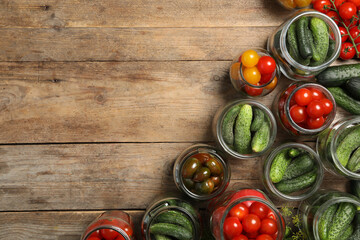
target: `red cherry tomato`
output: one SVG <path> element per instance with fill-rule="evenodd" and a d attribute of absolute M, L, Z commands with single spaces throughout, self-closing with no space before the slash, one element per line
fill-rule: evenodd
<path fill-rule="evenodd" d="M 241 235 L 235 237 L 230 240 L 248 240 L 248 237 L 244 235 L 241 234 Z"/>
<path fill-rule="evenodd" d="M 110 229 L 101 229 L 100 232 L 102 236 L 105 240 L 114 240 L 120 235 L 117 231 Z"/>
<path fill-rule="evenodd" d="M 303 89 L 300 89 L 294 94 L 294 98 L 296 102 L 299 106 L 305 106 L 309 104 L 312 100 L 312 96 L 311 91 L 306 88 L 301 88 Z"/>
<path fill-rule="evenodd" d="M 241 234 L 243 229 L 243 228 L 238 218 L 236 217 L 227 217 L 224 222 L 223 229 L 225 234 L 228 238 L 232 238 L 236 236 Z"/>
<path fill-rule="evenodd" d="M 246 215 L 242 221 L 244 231 L 248 233 L 252 233 L 256 232 L 260 229 L 261 225 L 261 221 L 259 217 L 257 215 L 253 214 L 248 214 L 247 217 Z"/>
<path fill-rule="evenodd" d="M 347 0 L 348 2 L 352 2 L 356 7 L 360 7 L 360 0 Z"/>
<path fill-rule="evenodd" d="M 316 10 L 325 14 L 328 12 L 331 7 L 331 2 L 328 0 L 316 0 L 314 4 L 313 3 L 313 8 Z"/>
<path fill-rule="evenodd" d="M 324 115 L 330 114 L 333 109 L 333 103 L 328 99 L 325 98 L 320 101 L 323 103 L 324 109 Z"/>
<path fill-rule="evenodd" d="M 326 15 L 333 19 L 336 24 L 338 25 L 340 20 L 339 16 L 338 15 L 335 11 L 329 11 Z"/>
<path fill-rule="evenodd" d="M 352 27 L 349 31 L 350 35 L 354 40 L 355 44 L 356 44 L 360 43 L 360 31 L 358 26 L 354 26 L 356 27 Z"/>
<path fill-rule="evenodd" d="M 340 6 L 341 5 L 347 0 L 335 0 L 334 4 L 335 4 L 337 10 Z"/>
<path fill-rule="evenodd" d="M 263 85 L 269 82 L 272 78 L 273 74 L 271 73 L 269 74 L 261 74 L 260 84 Z"/>
<path fill-rule="evenodd" d="M 259 232 L 254 232 L 252 233 L 248 233 L 246 234 L 249 239 L 255 239 L 259 234 Z"/>
<path fill-rule="evenodd" d="M 266 218 L 262 220 L 261 224 L 260 233 L 272 235 L 276 233 L 278 231 L 277 226 L 277 224 L 275 220 L 270 218 Z"/>
<path fill-rule="evenodd" d="M 268 56 L 261 56 L 257 65 L 257 67 L 261 74 L 270 74 L 274 72 L 276 68 L 276 63 L 274 59 L 272 57 Z"/>
<path fill-rule="evenodd" d="M 339 8 L 339 14 L 342 19 L 351 19 L 356 13 L 357 9 L 355 4 L 351 2 L 344 2 Z"/>
<path fill-rule="evenodd" d="M 295 105 L 290 108 L 290 115 L 292 119 L 295 123 L 301 123 L 306 121 L 307 117 L 306 108 L 301 106 Z"/>
<path fill-rule="evenodd" d="M 319 90 L 315 88 L 309 88 L 310 92 L 311 90 L 312 100 L 320 100 L 324 98 L 324 97 L 323 93 Z"/>
<path fill-rule="evenodd" d="M 97 237 L 101 239 L 101 237 L 100 230 L 97 230 L 93 232 L 89 237 Z"/>
<path fill-rule="evenodd" d="M 247 85 L 246 84 L 244 88 L 246 92 L 249 96 L 258 96 L 262 94 L 263 90 L 263 88 L 257 88 L 251 87 Z M 260 86 L 259 82 L 258 84 L 255 84 L 259 86 Z"/>
<path fill-rule="evenodd" d="M 264 204 L 260 202 L 255 202 L 250 206 L 249 211 L 252 215 L 253 214 L 257 215 L 260 219 L 262 219 L 266 217 L 269 211 L 269 208 Z"/>
<path fill-rule="evenodd" d="M 85 240 L 101 240 L 101 238 L 97 237 L 90 237 Z"/>
<path fill-rule="evenodd" d="M 250 189 L 244 189 L 235 193 L 230 200 L 230 202 L 232 202 L 242 197 L 254 196 L 266 200 L 265 196 L 260 192 L 256 190 Z M 246 201 L 242 203 L 249 208 L 254 201 Z"/>
<path fill-rule="evenodd" d="M 322 116 L 323 116 L 324 112 L 324 108 L 323 103 L 319 100 L 314 100 L 309 103 L 306 109 L 307 110 L 307 114 L 309 117 L 310 118 L 318 118 Z"/>
<path fill-rule="evenodd" d="M 249 210 L 247 206 L 242 203 L 239 203 L 230 210 L 229 215 L 232 217 L 236 217 L 241 221 L 245 216 L 249 214 Z"/>
<path fill-rule="evenodd" d="M 308 118 L 307 121 L 307 125 L 309 129 L 317 129 L 323 126 L 323 125 L 325 121 L 325 120 L 322 116 L 318 118 Z"/>
<path fill-rule="evenodd" d="M 274 240 L 270 235 L 266 234 L 262 234 L 258 236 L 257 236 L 256 240 Z"/>
<path fill-rule="evenodd" d="M 356 15 L 354 15 L 354 17 L 350 19 L 343 19 L 343 23 L 344 23 L 343 25 L 347 26 L 349 28 L 353 28 L 351 27 L 357 26 L 358 22 L 358 16 Z"/>
<path fill-rule="evenodd" d="M 341 45 L 340 56 L 340 58 L 344 60 L 352 59 L 355 56 L 356 52 L 355 48 L 353 47 L 352 43 L 346 42 Z"/>
<path fill-rule="evenodd" d="M 341 41 L 344 42 L 348 39 L 347 29 L 346 31 L 345 27 L 339 27 L 339 28 L 341 35 Z"/>

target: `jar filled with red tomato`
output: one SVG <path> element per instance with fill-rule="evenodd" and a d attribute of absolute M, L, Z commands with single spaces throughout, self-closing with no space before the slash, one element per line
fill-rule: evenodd
<path fill-rule="evenodd" d="M 296 136 L 314 137 L 330 126 L 336 115 L 336 104 L 334 99 L 330 92 L 324 87 L 315 83 L 298 82 L 291 84 L 275 98 L 273 104 L 273 109 L 280 125 L 290 134 Z"/>
<path fill-rule="evenodd" d="M 285 227 L 283 217 L 268 197 L 261 190 L 249 188 L 227 191 L 225 194 L 216 199 L 216 198 L 209 202 L 208 209 L 210 216 L 210 228 L 216 240 L 244 240 L 248 239 L 265 240 L 278 240 L 283 239 Z"/>
<path fill-rule="evenodd" d="M 207 200 L 215 197 L 222 193 L 228 186 L 230 179 L 230 168 L 226 161 L 223 153 L 214 147 L 206 144 L 196 144 L 184 150 L 178 157 L 175 162 L 173 170 L 173 175 L 175 183 L 178 189 L 190 197 L 199 200 Z"/>
<path fill-rule="evenodd" d="M 82 235 L 81 240 L 133 240 L 136 238 L 134 237 L 133 224 L 131 218 L 126 212 L 120 211 L 115 210 L 113 211 L 109 211 L 103 213 L 99 216 L 90 224 Z"/>
<path fill-rule="evenodd" d="M 144 240 L 161 239 L 200 239 L 201 235 L 200 222 L 200 216 L 196 208 L 188 202 L 176 196 L 169 196 L 167 197 L 162 197 L 149 205 L 143 217 L 141 227 L 142 235 Z"/>
<path fill-rule="evenodd" d="M 257 97 L 264 96 L 268 94 L 274 90 L 280 78 L 280 70 L 275 60 L 266 50 L 259 48 L 253 48 L 242 52 L 235 58 L 230 68 L 230 78 L 233 85 L 238 92 L 242 93 L 247 96 L 253 97 Z"/>

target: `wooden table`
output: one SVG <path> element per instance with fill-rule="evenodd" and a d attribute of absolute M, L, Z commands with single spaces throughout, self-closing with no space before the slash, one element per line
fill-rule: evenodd
<path fill-rule="evenodd" d="M 210 125 L 214 114 L 219 107 L 228 101 L 239 97 L 231 85 L 227 74 L 232 58 L 242 49 L 254 47 L 264 47 L 268 36 L 291 14 L 271 0 L 224 0 L 220 1 L 206 0 L 111 0 L 101 1 L 79 0 L 0 0 L 0 176 L 0 239 L 78 240 L 84 229 L 100 212 L 110 209 L 124 209 L 132 215 L 138 232 L 141 218 L 147 205 L 158 194 L 175 189 L 172 176 L 172 165 L 177 155 L 184 149 L 194 143 L 202 142 L 213 143 Z M 238 161 L 230 160 L 232 171 L 232 182 L 248 183 L 256 187 L 261 187 L 259 172 L 261 159 Z M 347 182 L 343 179 L 326 174 L 323 186 L 344 190 Z M 279 87 L 271 94 L 258 100 L 270 106 L 277 91 L 291 82 L 281 78 Z M 277 143 L 289 137 L 279 131 Z M 344 115 L 344 111 L 338 110 L 338 118 Z"/>

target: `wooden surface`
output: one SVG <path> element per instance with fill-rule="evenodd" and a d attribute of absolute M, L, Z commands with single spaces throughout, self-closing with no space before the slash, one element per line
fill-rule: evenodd
<path fill-rule="evenodd" d="M 181 151 L 194 143 L 202 142 L 213 144 L 214 140 L 211 133 L 212 118 L 219 107 L 229 101 L 240 97 L 230 83 L 227 73 L 232 59 L 242 48 L 265 47 L 267 37 L 291 14 L 273 1 L 267 0 L 212 1 L 123 0 L 92 1 L 88 0 L 0 0 L 0 216 L 0 239 L 74 240 L 79 238 L 86 226 L 103 210 L 116 209 L 126 210 L 134 217 L 137 233 L 143 212 L 154 197 L 162 193 L 176 190 L 172 176 L 172 167 L 174 160 Z M 232 172 L 232 183 L 248 184 L 261 188 L 260 177 L 261 158 L 246 160 L 230 160 Z M 347 181 L 327 173 L 322 187 L 345 190 Z M 269 107 L 279 90 L 291 82 L 283 78 L 275 92 L 258 100 Z M 289 138 L 283 131 L 279 130 L 276 144 Z M 336 118 L 346 115 L 340 108 Z M 307 142 L 312 148 L 315 142 Z M 285 204 L 275 200 L 278 206 Z"/>

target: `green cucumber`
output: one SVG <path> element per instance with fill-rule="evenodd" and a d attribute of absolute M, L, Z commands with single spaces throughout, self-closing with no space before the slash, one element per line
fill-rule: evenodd
<path fill-rule="evenodd" d="M 294 148 L 292 148 L 288 150 L 288 155 L 290 158 L 294 158 L 298 156 L 299 156 L 302 151 L 298 150 L 300 149 Z"/>
<path fill-rule="evenodd" d="M 350 96 L 359 101 L 360 101 L 360 77 L 356 77 L 358 78 L 352 78 L 345 82 L 344 87 L 349 94 Z"/>
<path fill-rule="evenodd" d="M 272 182 L 275 183 L 279 183 L 282 179 L 287 167 L 290 163 L 291 162 L 291 158 L 288 158 L 287 154 L 287 150 L 282 150 L 281 152 L 276 155 L 271 165 L 270 171 L 269 175 Z"/>
<path fill-rule="evenodd" d="M 314 166 L 314 163 L 312 158 L 307 154 L 304 154 L 294 159 L 287 168 L 284 175 L 282 180 L 289 180 L 300 176 L 312 170 Z"/>
<path fill-rule="evenodd" d="M 339 87 L 329 87 L 328 90 L 330 91 L 334 98 L 336 102 L 336 104 L 343 108 L 345 110 L 355 115 L 360 115 L 360 102 L 354 99 L 347 95 L 345 91 Z"/>
<path fill-rule="evenodd" d="M 287 34 L 286 42 L 286 46 L 291 57 L 297 62 L 302 65 L 304 65 L 306 66 L 310 64 L 310 59 L 303 59 L 300 55 L 300 54 L 297 41 L 296 30 L 296 24 L 294 21 L 289 27 Z"/>
<path fill-rule="evenodd" d="M 235 123 L 234 142 L 235 151 L 239 153 L 244 154 L 251 153 L 251 133 L 250 129 L 253 115 L 251 106 L 247 104 L 246 104 L 241 107 Z"/>
<path fill-rule="evenodd" d="M 180 240 L 193 240 L 191 232 L 186 229 L 185 228 L 175 224 L 163 223 L 155 223 L 157 224 L 152 224 L 150 227 L 150 233 L 154 234 L 155 235 L 163 235 L 170 236 L 176 238 Z"/>
<path fill-rule="evenodd" d="M 329 47 L 329 38 L 328 25 L 321 19 L 316 17 L 312 17 L 310 21 L 310 28 L 312 32 L 313 36 L 314 43 L 316 51 L 315 52 L 314 51 L 312 56 L 314 61 L 314 65 L 320 65 L 325 62 L 327 55 Z"/>
<path fill-rule="evenodd" d="M 348 227 L 348 226 L 353 220 L 356 213 L 356 208 L 353 203 L 344 202 L 342 203 L 340 203 L 340 204 L 333 219 L 333 222 L 329 230 L 328 236 L 327 240 L 338 240 L 341 235 Z"/>
<path fill-rule="evenodd" d="M 341 65 L 329 67 L 325 70 L 318 74 L 316 78 L 318 83 L 324 86 L 329 87 L 336 87 L 340 86 L 348 80 L 352 78 L 359 77 L 360 77 L 360 64 L 359 63 L 355 64 Z"/>
<path fill-rule="evenodd" d="M 156 221 L 160 223 L 166 223 L 177 224 L 184 227 L 192 233 L 193 231 L 193 226 L 190 220 L 182 213 L 178 211 L 173 210 L 169 210 L 169 211 L 161 213 L 156 217 Z"/>
<path fill-rule="evenodd" d="M 360 146 L 360 125 L 355 127 L 354 127 L 352 131 L 339 143 L 336 150 L 336 154 L 339 161 L 344 167 L 346 167 L 350 158 L 352 152 Z"/>
<path fill-rule="evenodd" d="M 251 145 L 253 152 L 261 152 L 268 146 L 270 138 L 270 127 L 268 122 L 264 122 L 261 126 L 259 130 L 255 133 L 253 138 L 252 139 Z"/>
<path fill-rule="evenodd" d="M 309 28 L 309 18 L 305 16 L 303 17 L 301 17 L 296 23 L 296 29 L 297 39 L 300 55 L 305 59 L 311 58 L 313 55 L 313 54 L 309 39 L 307 35 L 307 31 Z"/>
<path fill-rule="evenodd" d="M 160 235 L 158 234 L 156 235 L 155 236 L 155 240 L 170 240 L 172 239 L 164 235 Z"/>
<path fill-rule="evenodd" d="M 310 46 L 311 50 L 312 48 L 312 54 L 313 52 L 312 58 L 310 64 L 311 65 L 313 65 L 318 61 L 314 59 L 320 59 L 320 55 L 317 53 L 317 49 L 315 47 L 313 35 L 312 31 L 308 28 L 307 30 L 306 28 L 306 35 L 309 40 L 308 39 Z"/>
<path fill-rule="evenodd" d="M 357 197 L 360 198 L 360 180 L 352 180 L 350 181 L 351 189 L 351 193 Z"/>
<path fill-rule="evenodd" d="M 232 146 L 234 141 L 234 135 L 233 131 L 236 118 L 237 117 L 239 112 L 242 105 L 237 105 L 233 107 L 226 113 L 226 115 L 225 116 L 221 128 L 222 126 L 222 136 L 224 140 L 227 145 Z"/>
<path fill-rule="evenodd" d="M 194 207 L 189 204 L 185 202 L 181 202 L 183 201 L 179 202 L 178 206 L 184 208 L 189 213 L 196 219 L 198 218 L 198 214 Z"/>
<path fill-rule="evenodd" d="M 328 59 L 326 60 L 330 59 L 335 51 L 335 44 L 336 44 L 335 40 L 331 39 L 329 39 L 329 47 L 326 59 Z"/>
<path fill-rule="evenodd" d="M 263 124 L 264 122 L 265 117 L 264 116 L 264 112 L 261 110 L 257 108 L 254 108 L 253 111 L 253 119 L 252 121 L 250 130 L 253 132 L 254 132 L 258 131 Z"/>
<path fill-rule="evenodd" d="M 326 240 L 330 228 L 334 217 L 337 210 L 338 206 L 337 204 L 334 204 L 329 207 L 326 210 L 322 215 L 320 218 L 318 228 L 320 240 Z"/>
<path fill-rule="evenodd" d="M 353 225 L 349 225 L 344 232 L 342 232 L 338 239 L 339 240 L 347 240 L 351 235 L 352 237 L 353 231 L 354 233 L 354 229 Z"/>
<path fill-rule="evenodd" d="M 360 238 L 360 213 L 359 210 L 356 214 L 355 219 L 355 230 L 354 232 L 348 240 L 359 240 Z"/>
<path fill-rule="evenodd" d="M 275 184 L 275 186 L 279 191 L 283 193 L 288 194 L 302 190 L 307 188 L 314 184 L 316 180 L 317 176 L 317 168 L 314 168 L 313 170 L 305 174 L 293 179 L 282 181 L 280 182 Z"/>
<path fill-rule="evenodd" d="M 358 172 L 360 169 L 360 148 L 359 146 L 351 156 L 349 161 L 346 167 L 349 170 L 353 172 Z"/>

